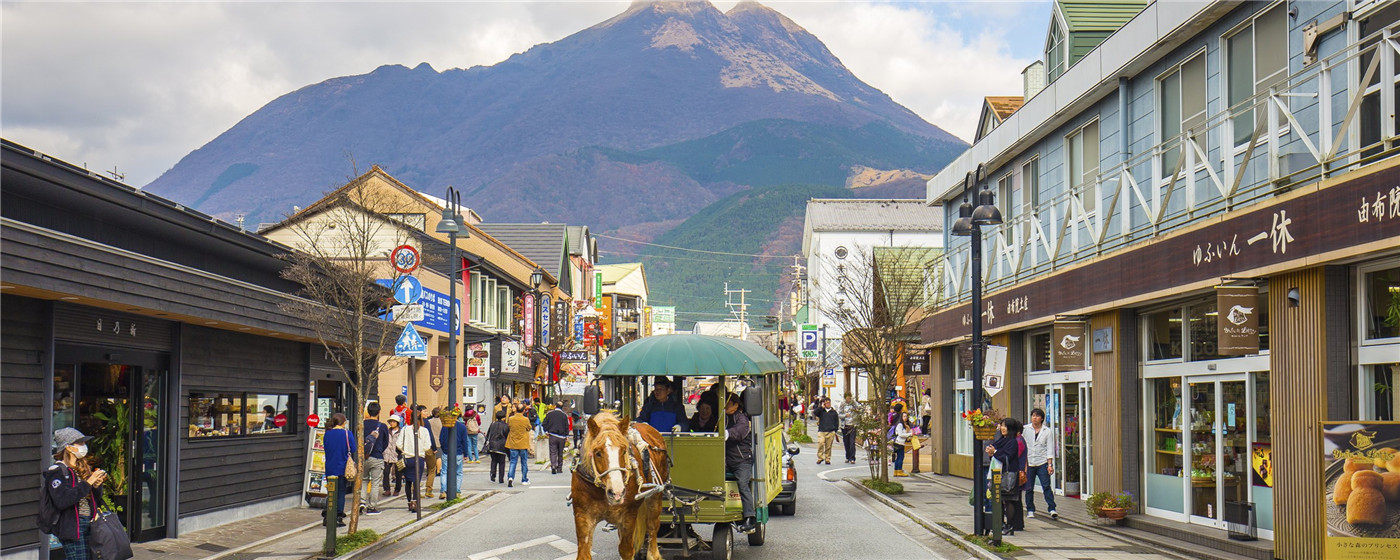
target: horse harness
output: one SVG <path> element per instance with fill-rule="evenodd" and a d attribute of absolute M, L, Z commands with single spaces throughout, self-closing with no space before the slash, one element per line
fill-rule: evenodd
<path fill-rule="evenodd" d="M 590 485 L 602 488 L 599 480 L 614 472 L 626 472 L 636 461 L 636 455 L 641 454 L 644 473 L 649 476 L 650 483 L 644 483 L 639 479 L 638 487 L 641 492 L 636 496 L 636 500 L 644 500 L 654 494 L 661 491 L 670 484 L 669 480 L 660 483 L 661 478 L 651 458 L 652 452 L 658 452 L 665 453 L 669 462 L 669 454 L 666 448 L 653 446 L 647 443 L 638 430 L 629 426 L 627 440 L 631 443 L 628 455 L 631 462 L 627 465 L 610 468 L 600 473 L 594 473 L 591 460 L 581 460 L 582 453 L 575 454 L 574 459 L 573 472 Z"/>

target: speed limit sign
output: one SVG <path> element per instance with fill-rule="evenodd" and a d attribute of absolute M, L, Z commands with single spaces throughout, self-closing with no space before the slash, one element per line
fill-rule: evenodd
<path fill-rule="evenodd" d="M 394 269 L 400 273 L 405 274 L 412 273 L 419 266 L 421 261 L 419 252 L 413 247 L 409 245 L 402 245 L 395 248 L 390 255 L 390 262 Z"/>

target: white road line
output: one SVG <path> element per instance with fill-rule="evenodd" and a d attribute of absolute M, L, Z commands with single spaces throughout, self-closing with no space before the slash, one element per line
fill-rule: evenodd
<path fill-rule="evenodd" d="M 468 556 L 468 560 L 485 560 L 518 550 L 529 548 L 556 540 L 562 540 L 558 535 L 548 535 L 545 536 L 491 550 L 473 554 Z"/>
<path fill-rule="evenodd" d="M 559 557 L 553 560 L 575 560 L 577 557 L 576 553 L 570 553 Z"/>
<path fill-rule="evenodd" d="M 576 552 L 577 548 L 573 543 L 561 538 L 551 542 L 549 544 L 560 551 L 573 553 Z"/>
<path fill-rule="evenodd" d="M 854 467 L 846 467 L 827 470 L 817 474 L 818 478 L 830 482 L 836 482 L 841 479 L 833 479 L 826 476 L 829 473 L 857 469 L 868 469 L 868 466 L 856 466 Z"/>

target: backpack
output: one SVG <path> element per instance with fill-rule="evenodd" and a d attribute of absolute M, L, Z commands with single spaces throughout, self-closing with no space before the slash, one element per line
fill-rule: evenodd
<path fill-rule="evenodd" d="M 36 518 L 36 524 L 41 533 L 53 535 L 58 531 L 61 513 L 54 504 L 47 488 L 41 484 L 40 499 L 38 511 Z M 70 478 L 70 483 L 74 484 Z"/>

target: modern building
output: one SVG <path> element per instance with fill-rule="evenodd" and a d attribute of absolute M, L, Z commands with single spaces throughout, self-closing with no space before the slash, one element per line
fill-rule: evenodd
<path fill-rule="evenodd" d="M 959 414 L 982 403 L 972 403 L 970 274 L 981 274 L 985 287 L 983 320 L 992 346 L 1006 350 L 1003 383 L 989 404 L 1019 418 L 1040 407 L 1061 436 L 1054 486 L 1065 497 L 1126 489 L 1140 498 L 1140 514 L 1130 517 L 1131 526 L 1257 558 L 1309 559 L 1323 557 L 1325 496 L 1320 421 L 1393 420 L 1400 406 L 1392 389 L 1400 357 L 1400 160 L 1397 145 L 1396 98 L 1400 83 L 1400 3 L 1350 0 L 1321 2 L 1057 2 L 1044 53 L 1049 82 L 928 183 L 928 203 L 955 221 L 965 200 L 977 206 L 974 187 L 993 191 L 1003 223 L 982 228 L 983 269 L 970 271 L 970 237 L 950 237 L 936 274 L 943 276 L 944 300 L 920 324 L 936 404 L 933 470 L 971 477 L 972 435 Z M 1263 540 L 1249 545 L 1225 539 L 1227 524 L 1243 527 L 1252 522 Z"/>
<path fill-rule="evenodd" d="M 645 311 L 648 305 L 648 287 L 643 263 L 598 264 L 595 269 L 601 289 L 603 302 L 599 311 L 602 325 L 601 334 L 607 348 L 614 349 L 647 335 Z"/>
<path fill-rule="evenodd" d="M 110 473 L 105 487 L 135 541 L 171 537 L 301 504 L 311 431 L 304 425 L 309 411 L 343 411 L 345 378 L 326 359 L 314 332 L 293 311 L 299 286 L 281 277 L 289 248 L 219 220 L 6 140 L 0 160 L 0 243 L 0 357 L 4 400 L 0 404 L 0 501 L 3 505 L 0 544 L 4 558 L 49 558 L 50 541 L 36 529 L 40 473 L 53 463 L 50 446 L 53 430 L 74 426 L 92 437 L 89 456 Z"/>
<path fill-rule="evenodd" d="M 809 367 L 845 371 L 847 364 L 842 363 L 840 347 L 845 328 L 835 317 L 837 310 L 851 306 L 854 295 L 846 293 L 850 286 L 871 287 L 873 277 L 874 249 L 880 247 L 936 248 L 944 247 L 944 212 L 916 199 L 813 199 L 807 202 L 801 251 L 807 266 L 804 304 L 808 311 L 807 323 L 817 325 L 825 334 L 826 364 L 814 363 Z M 841 376 L 837 386 L 824 389 L 837 400 L 849 390 L 860 393 L 847 378 L 859 378 L 858 368 L 849 376 Z"/>

